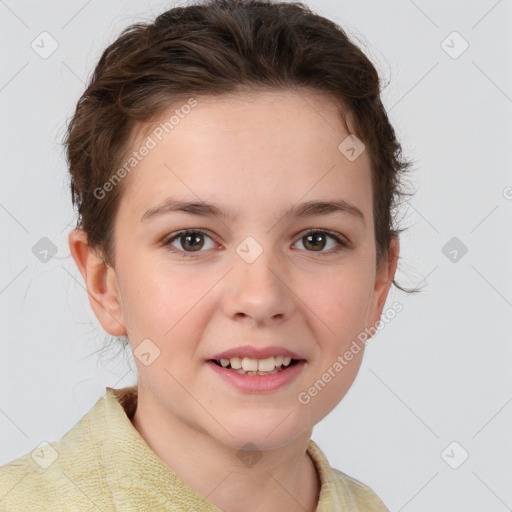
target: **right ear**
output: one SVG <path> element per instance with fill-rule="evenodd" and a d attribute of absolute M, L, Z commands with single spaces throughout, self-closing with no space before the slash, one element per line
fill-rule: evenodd
<path fill-rule="evenodd" d="M 104 261 L 88 244 L 86 233 L 80 229 L 74 229 L 69 233 L 68 240 L 71 254 L 84 280 L 91 306 L 96 316 L 103 327 L 108 333 L 114 336 L 122 336 L 127 334 L 121 302 L 119 301 L 120 294 L 115 270 L 104 262 Z"/>

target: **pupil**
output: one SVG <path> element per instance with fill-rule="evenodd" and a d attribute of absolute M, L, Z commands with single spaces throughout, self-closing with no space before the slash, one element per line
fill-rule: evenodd
<path fill-rule="evenodd" d="M 198 246 L 198 242 L 200 242 L 201 238 L 200 239 L 201 235 L 199 234 L 195 234 L 193 235 L 185 235 L 184 237 L 186 241 L 186 243 L 184 244 L 184 248 L 191 240 L 196 241 L 191 243 L 192 250 L 197 250 Z M 199 250 L 201 247 L 201 245 L 199 245 Z M 195 243 L 197 245 L 192 245 Z"/>
<path fill-rule="evenodd" d="M 324 247 L 325 243 L 325 239 L 324 235 L 320 234 L 311 234 L 307 236 L 306 235 L 307 244 L 310 244 L 311 239 L 318 238 L 323 239 L 324 245 L 323 244 L 320 248 L 318 245 L 313 244 L 313 250 L 316 250 L 321 249 Z"/>

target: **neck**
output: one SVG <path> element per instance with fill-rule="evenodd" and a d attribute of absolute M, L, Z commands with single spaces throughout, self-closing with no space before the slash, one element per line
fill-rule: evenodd
<path fill-rule="evenodd" d="M 157 404 L 148 403 L 149 396 L 139 392 L 136 410 L 131 420 L 133 425 L 153 451 L 189 486 L 222 510 L 241 512 L 247 510 L 249 504 L 252 511 L 274 512 L 285 510 L 289 512 L 314 512 L 317 508 L 320 486 L 315 466 L 307 451 L 311 430 L 305 432 L 286 445 L 278 448 L 261 452 L 243 452 L 226 446 L 200 430 L 159 408 Z"/>

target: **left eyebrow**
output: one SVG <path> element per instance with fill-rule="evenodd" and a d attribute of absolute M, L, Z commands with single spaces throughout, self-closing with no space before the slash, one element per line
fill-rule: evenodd
<path fill-rule="evenodd" d="M 168 214 L 174 212 L 180 212 L 205 217 L 216 217 L 235 220 L 241 212 L 230 209 L 226 209 L 218 205 L 211 203 L 192 201 L 181 201 L 174 198 L 168 198 L 161 204 L 146 211 L 141 218 L 141 222 L 145 222 L 152 218 Z M 345 214 L 357 219 L 364 225 L 366 224 L 364 215 L 361 210 L 354 205 L 343 199 L 332 201 L 314 201 L 304 202 L 294 206 L 284 211 L 281 216 L 282 218 L 299 217 L 309 217 L 334 214 L 339 213 Z"/>

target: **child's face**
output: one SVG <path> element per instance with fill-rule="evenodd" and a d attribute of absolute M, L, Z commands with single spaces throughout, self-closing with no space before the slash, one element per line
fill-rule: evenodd
<path fill-rule="evenodd" d="M 224 97 L 215 99 L 197 98 L 198 102 L 161 141 L 153 134 L 155 145 L 127 178 L 115 225 L 116 255 L 115 281 L 120 297 L 119 321 L 124 325 L 133 351 L 145 339 L 144 351 L 153 362 L 147 366 L 136 357 L 140 385 L 156 419 L 171 416 L 236 449 L 250 442 L 263 449 L 281 446 L 310 429 L 338 404 L 352 384 L 361 363 L 362 349 L 308 402 L 305 394 L 343 355 L 362 331 L 378 322 L 392 277 L 387 266 L 377 274 L 369 154 L 364 152 L 352 162 L 337 147 L 349 135 L 334 105 L 327 97 L 316 94 L 272 91 L 242 98 Z M 290 350 L 305 360 L 293 377 L 269 392 L 239 389 L 210 360 L 219 353 L 247 345 L 260 349 L 275 346 Z M 170 197 L 184 201 L 213 204 L 233 214 L 234 218 L 177 212 L 141 218 Z M 344 212 L 286 217 L 285 212 L 306 202 L 343 200 L 358 208 L 364 217 Z M 339 244 L 332 238 L 304 234 L 308 228 L 331 231 L 350 241 L 350 247 L 335 251 Z M 183 228 L 207 232 L 175 239 L 166 246 L 161 243 Z M 167 122 L 179 104 L 161 119 Z M 132 149 L 148 142 L 144 137 Z"/>

